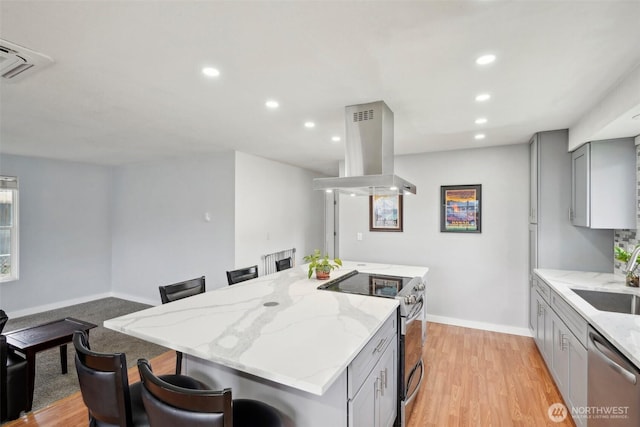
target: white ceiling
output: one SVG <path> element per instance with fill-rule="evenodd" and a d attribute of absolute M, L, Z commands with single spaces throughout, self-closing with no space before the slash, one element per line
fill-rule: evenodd
<path fill-rule="evenodd" d="M 56 63 L 17 82 L 0 82 L 0 152 L 114 165 L 163 157 L 234 149 L 335 175 L 345 142 L 331 143 L 331 136 L 344 134 L 344 106 L 383 99 L 395 113 L 395 153 L 404 154 L 526 142 L 534 132 L 571 127 L 640 61 L 640 1 L 424 1 L 420 2 L 306 1 L 5 1 L 0 2 L 0 38 L 51 56 Z M 474 62 L 478 55 L 491 52 L 499 58 L 491 66 L 479 67 Z M 204 65 L 213 65 L 221 71 L 219 79 L 208 79 L 199 72 Z M 475 94 L 488 90 L 494 98 L 482 106 L 474 101 Z M 279 110 L 267 110 L 263 104 L 271 97 L 281 102 Z M 481 127 L 473 122 L 480 115 L 490 121 Z M 317 122 L 313 130 L 302 126 L 307 119 Z M 473 139 L 479 130 L 487 135 L 481 142 Z"/>

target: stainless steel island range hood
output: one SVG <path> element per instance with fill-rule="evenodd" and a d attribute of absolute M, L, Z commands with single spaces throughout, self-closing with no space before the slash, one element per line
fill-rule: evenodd
<path fill-rule="evenodd" d="M 344 176 L 328 178 L 317 178 L 312 181 L 314 190 L 338 191 L 352 195 L 397 194 L 416 193 L 416 186 L 394 174 L 394 126 L 393 113 L 383 100 L 371 103 L 349 106 L 345 107 L 346 134 Z"/>

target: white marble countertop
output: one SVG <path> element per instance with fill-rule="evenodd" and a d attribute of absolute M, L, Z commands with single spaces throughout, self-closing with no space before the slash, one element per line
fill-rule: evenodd
<path fill-rule="evenodd" d="M 640 295 L 640 289 L 626 286 L 624 276 L 607 273 L 600 273 L 544 269 L 536 269 L 535 272 L 575 309 L 597 330 L 610 341 L 613 345 L 640 369 L 640 316 L 638 315 L 601 311 L 596 309 L 571 290 L 571 288 L 605 291 Z"/>
<path fill-rule="evenodd" d="M 317 286 L 326 282 L 307 278 L 307 265 L 300 265 L 293 268 L 134 313 L 105 321 L 105 327 L 269 380 L 321 396 L 333 383 L 398 306 L 398 300 L 318 290 Z M 426 278 L 428 268 L 344 261 L 343 267 L 331 273 L 332 280 L 355 269 L 361 272 Z"/>

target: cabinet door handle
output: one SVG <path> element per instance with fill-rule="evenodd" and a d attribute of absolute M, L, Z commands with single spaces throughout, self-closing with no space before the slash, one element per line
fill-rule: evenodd
<path fill-rule="evenodd" d="M 381 339 L 378 345 L 374 348 L 373 353 L 374 354 L 381 351 L 384 347 L 385 341 L 386 343 L 386 338 L 382 338 L 384 339 Z"/>
<path fill-rule="evenodd" d="M 380 396 L 384 396 L 384 389 L 386 386 L 386 384 L 385 371 L 381 371 L 380 374 Z M 384 388 L 383 386 L 384 383 Z"/>
<path fill-rule="evenodd" d="M 387 381 L 388 376 L 388 372 L 386 367 L 384 370 L 384 371 L 381 372 L 383 376 L 384 386 L 385 390 L 388 386 Z"/>
<path fill-rule="evenodd" d="M 566 334 L 560 333 L 559 332 L 558 339 L 558 345 L 561 350 L 562 351 L 566 351 L 568 346 L 568 340 Z"/>

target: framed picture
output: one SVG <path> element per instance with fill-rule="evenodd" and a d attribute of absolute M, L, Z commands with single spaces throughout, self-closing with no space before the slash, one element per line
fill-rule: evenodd
<path fill-rule="evenodd" d="M 457 186 L 441 186 L 441 217 L 440 232 L 447 232 L 481 233 L 481 185 L 459 185 Z"/>
<path fill-rule="evenodd" d="M 402 219 L 403 213 L 402 209 L 403 195 L 373 195 L 369 197 L 369 219 L 370 231 L 382 231 L 403 232 L 403 223 Z"/>

